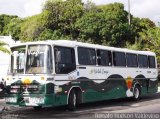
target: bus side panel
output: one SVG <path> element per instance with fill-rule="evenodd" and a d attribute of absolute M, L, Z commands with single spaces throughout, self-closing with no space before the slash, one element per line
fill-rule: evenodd
<path fill-rule="evenodd" d="M 97 101 L 109 99 L 113 99 L 127 97 L 126 94 L 127 88 L 126 84 L 125 79 L 124 79 L 119 75 L 113 75 L 111 76 L 107 79 L 105 80 L 101 83 L 96 83 L 96 79 L 92 80 L 93 79 L 88 79 L 88 82 L 86 78 L 86 81 L 81 81 L 81 85 L 80 85 L 85 92 L 83 94 L 83 101 L 84 103 L 87 102 Z"/>
<path fill-rule="evenodd" d="M 98 101 L 110 99 L 115 99 L 119 98 L 126 97 L 125 91 L 126 92 L 123 87 L 118 86 L 120 87 L 114 88 L 112 90 L 105 92 L 101 91 L 103 92 L 99 92 L 95 90 L 91 89 L 87 90 L 83 95 L 83 101 L 84 103 L 89 102 Z"/>

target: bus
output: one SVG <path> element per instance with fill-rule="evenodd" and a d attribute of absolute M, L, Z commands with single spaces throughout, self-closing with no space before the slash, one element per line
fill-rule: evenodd
<path fill-rule="evenodd" d="M 58 106 L 66 105 L 69 110 L 75 110 L 78 104 L 113 99 L 130 97 L 135 100 L 139 100 L 141 96 L 149 94 L 156 93 L 158 89 L 158 82 L 157 77 L 158 77 L 156 56 L 154 52 L 148 51 L 138 51 L 126 49 L 105 46 L 92 44 L 66 40 L 48 40 L 46 41 L 42 41 L 23 43 L 17 44 L 11 47 L 11 51 L 10 66 L 8 74 L 6 78 L 6 103 L 10 105 L 25 106 L 30 106 L 36 109 L 39 109 L 43 107 Z"/>

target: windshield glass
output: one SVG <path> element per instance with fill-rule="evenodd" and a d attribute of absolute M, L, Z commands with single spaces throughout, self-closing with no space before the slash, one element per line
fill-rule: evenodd
<path fill-rule="evenodd" d="M 11 58 L 11 71 L 9 72 L 14 73 L 24 73 L 25 63 L 25 59 L 26 55 L 25 50 L 26 50 L 26 46 L 22 46 L 20 47 L 12 48 L 11 51 L 12 51 Z"/>
<path fill-rule="evenodd" d="M 52 68 L 53 70 L 52 66 L 51 51 L 51 47 L 47 45 L 30 45 L 32 46 L 28 46 L 27 57 L 26 69 L 26 73 L 32 74 L 33 72 L 33 74 L 48 73 L 52 73 Z"/>
<path fill-rule="evenodd" d="M 12 53 L 11 58 L 11 64 L 10 73 L 16 73 L 25 74 L 23 73 L 30 74 L 37 74 L 48 73 L 52 73 L 53 70 L 52 65 L 52 58 L 51 47 L 48 45 L 29 45 L 27 49 L 28 49 L 26 52 L 26 46 L 16 47 L 15 47 L 11 49 Z"/>

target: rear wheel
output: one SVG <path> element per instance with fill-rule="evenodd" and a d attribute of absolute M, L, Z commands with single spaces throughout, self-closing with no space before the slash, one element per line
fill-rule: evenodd
<path fill-rule="evenodd" d="M 134 89 L 133 96 L 133 98 L 135 101 L 140 100 L 141 90 L 140 91 L 140 86 L 136 85 Z"/>
<path fill-rule="evenodd" d="M 70 94 L 69 95 L 68 104 L 68 108 L 69 110 L 74 111 L 76 109 L 77 101 L 77 96 L 75 90 L 71 90 Z"/>

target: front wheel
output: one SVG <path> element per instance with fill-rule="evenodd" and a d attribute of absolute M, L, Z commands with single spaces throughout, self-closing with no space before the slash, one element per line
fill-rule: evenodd
<path fill-rule="evenodd" d="M 133 96 L 133 98 L 135 101 L 140 100 L 140 96 L 141 92 L 140 90 L 140 86 L 138 86 L 136 85 L 134 89 Z"/>
<path fill-rule="evenodd" d="M 76 109 L 77 101 L 77 96 L 75 90 L 72 90 L 69 95 L 68 104 L 68 109 L 72 111 L 74 111 Z"/>

